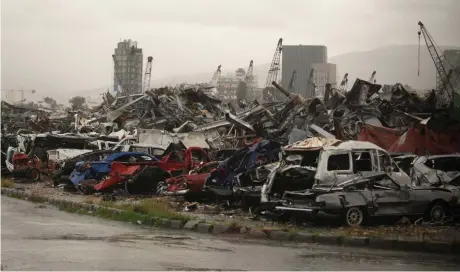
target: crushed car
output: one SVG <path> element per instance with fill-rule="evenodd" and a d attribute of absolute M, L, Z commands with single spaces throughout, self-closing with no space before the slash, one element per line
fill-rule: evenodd
<path fill-rule="evenodd" d="M 233 186 L 235 183 L 235 178 L 238 176 L 240 186 L 246 184 L 248 188 L 252 186 L 251 177 L 255 177 L 253 174 L 259 166 L 268 164 L 279 161 L 279 153 L 281 150 L 281 144 L 275 141 L 264 140 L 264 141 L 259 142 L 249 148 L 243 148 L 234 155 L 220 163 L 218 167 L 214 170 L 206 180 L 204 188 L 212 192 L 217 196 L 221 198 L 232 198 L 234 194 L 233 190 Z"/>
<path fill-rule="evenodd" d="M 443 155 L 421 156 L 413 160 L 412 165 L 410 169 L 410 174 L 414 182 L 419 186 L 430 185 L 440 183 L 449 183 L 455 186 L 460 186 L 460 154 L 453 154 L 451 155 Z"/>
<path fill-rule="evenodd" d="M 365 173 L 373 173 L 379 171 L 388 171 L 392 177 L 403 184 L 410 184 L 411 178 L 399 168 L 386 151 L 374 144 L 368 142 L 352 141 L 343 141 L 331 138 L 313 137 L 284 147 L 282 153 L 282 159 L 278 167 L 274 168 L 262 188 L 261 197 L 262 204 L 268 208 L 273 208 L 282 198 L 286 191 L 303 191 L 311 189 L 314 185 L 326 183 L 329 184 L 333 181 L 340 183 Z"/>
<path fill-rule="evenodd" d="M 398 182 L 388 172 L 377 172 L 375 173 L 362 173 L 345 181 L 336 179 L 314 185 L 312 189 L 304 191 L 285 192 L 282 200 L 275 209 L 281 211 L 295 213 L 319 215 L 323 214 L 339 216 L 345 225 L 353 227 L 363 225 L 370 217 L 402 217 L 423 216 L 427 221 L 440 222 L 450 216 L 458 216 L 460 211 L 460 192 L 457 187 L 449 186 L 438 186 L 422 187 Z"/>
<path fill-rule="evenodd" d="M 112 162 L 116 161 L 121 162 L 129 162 L 133 163 L 137 161 L 154 161 L 158 162 L 158 159 L 150 155 L 144 153 L 138 152 L 119 152 L 117 153 L 113 153 L 97 161 L 80 161 L 75 164 L 75 168 L 72 172 L 70 176 L 70 180 L 74 185 L 77 189 L 85 193 L 88 193 L 88 189 L 93 186 L 99 181 L 106 177 L 111 171 Z M 84 181 L 91 181 L 89 182 L 82 182 Z"/>

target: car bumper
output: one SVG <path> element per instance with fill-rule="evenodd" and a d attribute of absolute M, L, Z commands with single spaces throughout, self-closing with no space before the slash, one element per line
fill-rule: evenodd
<path fill-rule="evenodd" d="M 295 207 L 277 206 L 275 208 L 276 210 L 289 211 L 294 211 L 310 213 L 314 213 L 318 212 L 318 209 L 311 208 Z"/>
<path fill-rule="evenodd" d="M 170 192 L 170 191 L 165 192 L 164 195 L 169 196 L 182 196 L 186 194 L 190 191 L 189 189 L 185 189 L 183 190 L 179 190 Z"/>

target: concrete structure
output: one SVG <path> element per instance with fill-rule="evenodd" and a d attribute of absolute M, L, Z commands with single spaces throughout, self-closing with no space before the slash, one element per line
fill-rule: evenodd
<path fill-rule="evenodd" d="M 118 86 L 120 80 L 123 91 L 128 92 L 131 94 L 136 93 L 142 93 L 142 80 L 143 58 L 143 54 L 142 49 L 137 47 L 137 42 L 129 40 L 125 40 L 118 43 L 117 49 L 115 47 L 114 76 L 114 91 L 118 90 Z"/>
<path fill-rule="evenodd" d="M 323 97 L 324 96 L 325 88 L 326 83 L 330 83 L 332 88 L 336 88 L 337 87 L 336 76 L 336 66 L 335 64 L 327 63 L 315 63 L 311 66 L 314 70 L 313 78 L 313 82 L 316 86 L 316 92 L 315 96 Z"/>
<path fill-rule="evenodd" d="M 282 53 L 281 76 L 281 85 L 287 89 L 293 72 L 296 69 L 296 79 L 294 85 L 294 92 L 302 95 L 305 97 L 314 97 L 314 89 L 308 81 L 313 64 L 327 64 L 327 47 L 322 45 L 283 45 Z"/>
<path fill-rule="evenodd" d="M 233 74 L 228 72 L 225 76 L 221 75 L 217 83 L 218 97 L 220 99 L 224 102 L 236 102 L 237 98 L 236 94 L 239 82 L 244 81 L 246 75 L 246 71 L 242 68 L 238 68 Z M 253 75 L 253 79 L 252 83 L 253 89 L 252 93 L 257 92 L 258 80 L 256 75 Z M 252 99 L 252 95 L 248 91 L 248 99 Z M 260 93 L 261 96 L 261 90 Z"/>
<path fill-rule="evenodd" d="M 456 49 L 445 49 L 443 53 L 443 64 L 445 68 L 447 73 L 448 73 L 450 69 L 457 69 L 456 72 L 460 74 L 460 50 Z M 437 72 L 436 73 L 436 84 L 438 90 L 442 87 L 442 82 Z M 454 89 L 460 88 L 460 81 L 458 81 L 455 87 L 453 85 Z M 455 81 L 456 79 L 455 73 L 451 78 L 451 82 Z"/>

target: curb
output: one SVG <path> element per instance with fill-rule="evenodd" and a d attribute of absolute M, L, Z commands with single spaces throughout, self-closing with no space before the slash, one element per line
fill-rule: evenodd
<path fill-rule="evenodd" d="M 444 254 L 460 254 L 460 242 L 427 241 L 399 237 L 387 238 L 365 237 L 347 237 L 335 235 L 323 234 L 316 234 L 305 232 L 292 233 L 286 231 L 266 229 L 253 229 L 246 227 L 240 227 L 237 232 L 234 228 L 224 225 L 206 223 L 202 220 L 192 219 L 187 222 L 180 220 L 173 220 L 157 218 L 146 218 L 143 222 L 144 225 L 148 225 L 165 228 L 176 229 L 182 229 L 202 233 L 215 235 L 224 234 L 231 234 L 243 236 L 253 239 L 262 239 L 283 242 L 309 243 L 353 247 L 362 247 L 378 249 L 396 250 L 426 252 Z M 1 188 L 1 194 L 9 197 L 18 198 L 35 202 L 45 203 L 63 208 L 68 208 L 85 210 L 89 212 L 95 211 L 104 212 L 114 216 L 120 216 L 127 211 L 103 206 L 44 196 L 38 196 L 22 190 L 7 188 Z"/>

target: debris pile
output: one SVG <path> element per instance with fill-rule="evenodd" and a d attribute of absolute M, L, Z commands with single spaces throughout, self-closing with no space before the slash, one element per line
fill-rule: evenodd
<path fill-rule="evenodd" d="M 403 85 L 383 86 L 357 78 L 350 91 L 332 88 L 328 83 L 324 97 L 306 98 L 288 92 L 274 81 L 274 89 L 287 99 L 282 102 L 261 103 L 240 100 L 237 106 L 222 103 L 216 96 L 216 89 L 210 84 L 185 85 L 152 89 L 142 94 L 113 96 L 106 92 L 102 105 L 84 111 L 54 112 L 21 108 L 2 102 L 2 168 L 8 169 L 14 176 L 33 180 L 50 179 L 57 188 L 61 186 L 85 194 L 101 194 L 110 199 L 118 199 L 132 195 L 155 195 L 183 197 L 189 202 L 183 209 L 189 211 L 202 210 L 196 202 L 215 203 L 223 207 L 249 209 L 252 214 L 278 217 L 286 213 L 313 213 L 324 212 L 339 216 L 347 214 L 345 225 L 356 226 L 364 222 L 364 212 L 376 217 L 381 214 L 394 215 L 424 214 L 428 211 L 433 212 L 428 220 L 438 221 L 454 213 L 445 206 L 456 208 L 458 203 L 450 203 L 451 199 L 458 199 L 459 159 L 454 153 L 460 152 L 460 123 L 450 119 L 447 110 L 436 108 L 436 92 L 430 92 L 424 99 L 406 90 Z M 394 207 L 383 210 L 376 207 L 366 211 L 367 203 L 375 203 L 383 191 L 402 191 L 408 189 L 401 202 L 419 199 L 417 206 Z M 434 205 L 433 200 L 446 201 L 449 205 Z M 356 195 L 367 196 L 359 201 Z M 424 156 L 429 155 L 444 155 L 448 157 Z"/>

